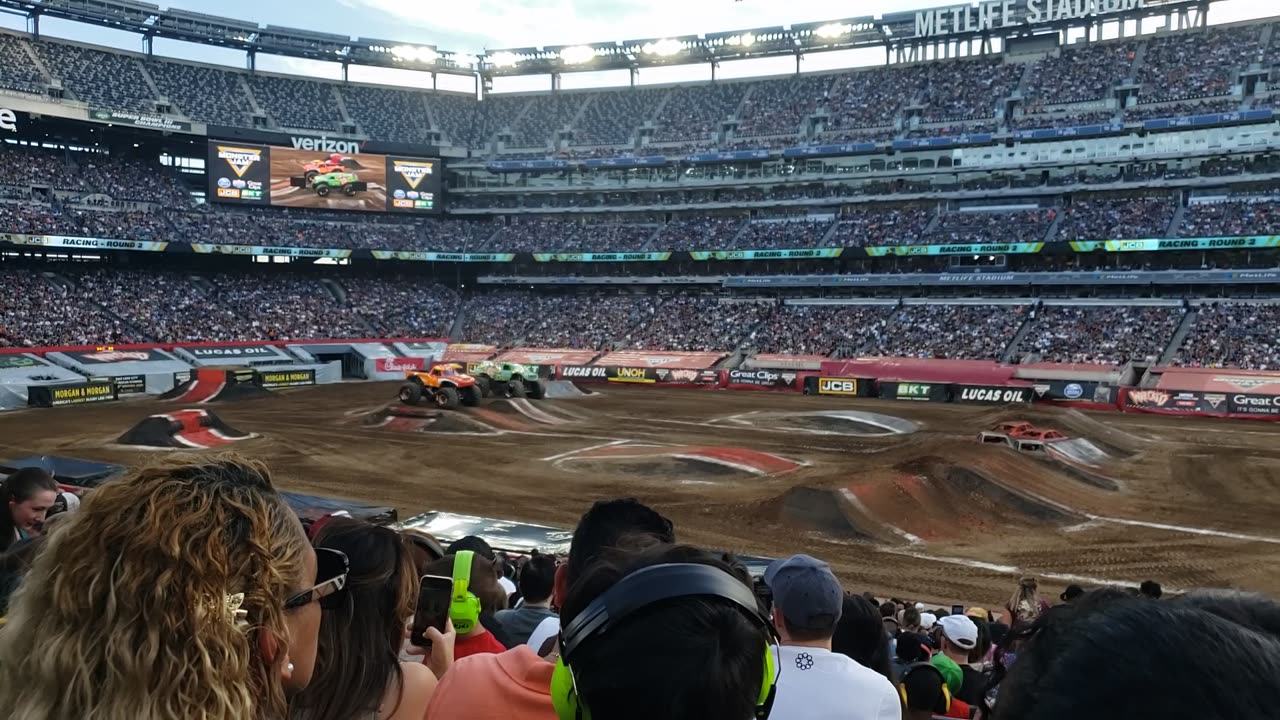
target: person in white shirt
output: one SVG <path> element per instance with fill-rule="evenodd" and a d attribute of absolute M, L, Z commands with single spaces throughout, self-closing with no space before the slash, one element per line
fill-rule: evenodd
<path fill-rule="evenodd" d="M 900 696 L 888 679 L 851 659 L 831 651 L 832 636 L 842 613 L 843 590 L 827 564 L 807 555 L 800 554 L 771 563 L 763 576 L 773 595 L 773 620 L 780 638 L 777 689 L 770 720 L 902 720 Z"/>

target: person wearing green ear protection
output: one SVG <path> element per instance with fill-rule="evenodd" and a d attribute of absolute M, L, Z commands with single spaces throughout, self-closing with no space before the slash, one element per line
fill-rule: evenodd
<path fill-rule="evenodd" d="M 454 581 L 449 616 L 457 635 L 454 652 L 455 661 L 475 654 L 504 652 L 507 647 L 481 624 L 481 613 L 490 614 L 506 608 L 506 593 L 499 584 L 491 561 L 471 551 L 464 550 L 437 560 L 426 566 L 424 574 L 451 577 Z"/>
<path fill-rule="evenodd" d="M 776 657 L 777 635 L 751 588 L 733 575 L 727 565 L 706 552 L 689 546 L 658 544 L 641 551 L 610 553 L 588 568 L 570 591 L 561 614 L 561 654 L 552 676 L 551 696 L 557 720 L 768 720 L 778 676 Z"/>

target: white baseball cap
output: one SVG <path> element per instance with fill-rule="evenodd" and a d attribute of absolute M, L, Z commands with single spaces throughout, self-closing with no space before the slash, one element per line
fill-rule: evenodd
<path fill-rule="evenodd" d="M 978 631 L 976 625 L 969 617 L 961 615 L 949 615 L 938 621 L 941 626 L 944 637 L 956 645 L 966 650 L 972 650 L 977 644 Z"/>
<path fill-rule="evenodd" d="M 921 613 L 920 618 L 920 628 L 927 630 L 931 628 L 937 621 L 937 617 L 932 613 Z"/>

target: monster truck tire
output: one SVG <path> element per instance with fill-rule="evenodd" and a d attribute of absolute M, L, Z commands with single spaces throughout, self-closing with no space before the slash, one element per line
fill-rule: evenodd
<path fill-rule="evenodd" d="M 477 382 L 476 387 L 480 388 L 481 393 L 483 397 L 487 398 L 493 396 L 493 390 L 490 378 L 482 375 L 476 378 Z"/>
<path fill-rule="evenodd" d="M 481 389 L 477 384 L 476 385 L 461 389 L 461 402 L 463 406 L 474 407 L 479 405 L 483 396 Z"/>
<path fill-rule="evenodd" d="M 316 177 L 319 173 L 315 170 L 308 170 L 303 174 L 308 184 L 310 184 L 314 177 Z"/>
<path fill-rule="evenodd" d="M 356 191 L 354 185 L 350 184 L 343 185 L 343 193 L 348 196 L 354 196 Z"/>
<path fill-rule="evenodd" d="M 315 188 L 316 195 L 323 197 L 327 196 L 330 192 L 330 187 L 327 185 L 320 185 Z"/>
<path fill-rule="evenodd" d="M 422 398 L 422 387 L 419 383 L 410 382 L 402 385 L 399 391 L 399 399 L 403 404 L 412 405 L 416 405 L 420 403 Z"/>
<path fill-rule="evenodd" d="M 535 381 L 527 385 L 527 396 L 532 399 L 539 400 L 543 399 L 545 396 L 545 389 L 539 381 Z"/>
<path fill-rule="evenodd" d="M 507 383 L 507 397 L 512 398 L 525 398 L 527 394 L 525 386 L 522 380 L 514 378 Z"/>
<path fill-rule="evenodd" d="M 435 398 L 437 405 L 443 409 L 457 409 L 460 404 L 460 397 L 457 389 L 453 387 L 442 387 L 436 390 Z"/>

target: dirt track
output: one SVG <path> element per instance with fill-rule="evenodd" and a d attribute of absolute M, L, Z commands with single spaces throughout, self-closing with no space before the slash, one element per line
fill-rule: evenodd
<path fill-rule="evenodd" d="M 265 436 L 236 446 L 241 452 L 268 461 L 285 489 L 394 505 L 403 517 L 433 509 L 570 527 L 592 500 L 634 494 L 674 518 L 681 540 L 765 556 L 805 551 L 830 561 L 849 588 L 950 602 L 1001 604 L 1021 571 L 1040 575 L 1053 595 L 1067 582 L 1160 580 L 1167 587 L 1232 586 L 1280 595 L 1280 427 L 1274 424 L 1030 409 L 1021 411 L 957 405 L 937 406 L 761 393 L 614 387 L 595 397 L 534 403 L 523 411 L 506 400 L 444 417 L 412 433 L 401 420 L 379 428 L 369 420 L 395 393 L 394 383 L 318 387 L 280 393 L 267 399 L 211 406 L 229 425 Z M 150 400 L 0 415 L 0 455 L 56 454 L 135 464 L 156 456 L 111 445 L 115 438 L 145 416 L 177 405 Z M 977 430 L 1019 418 L 1092 440 L 1117 458 L 1104 472 L 1115 490 L 1065 465 L 974 442 Z M 827 410 L 860 410 L 916 420 L 916 433 L 875 437 L 837 434 L 807 420 L 782 426 L 775 413 L 809 413 Z"/>

